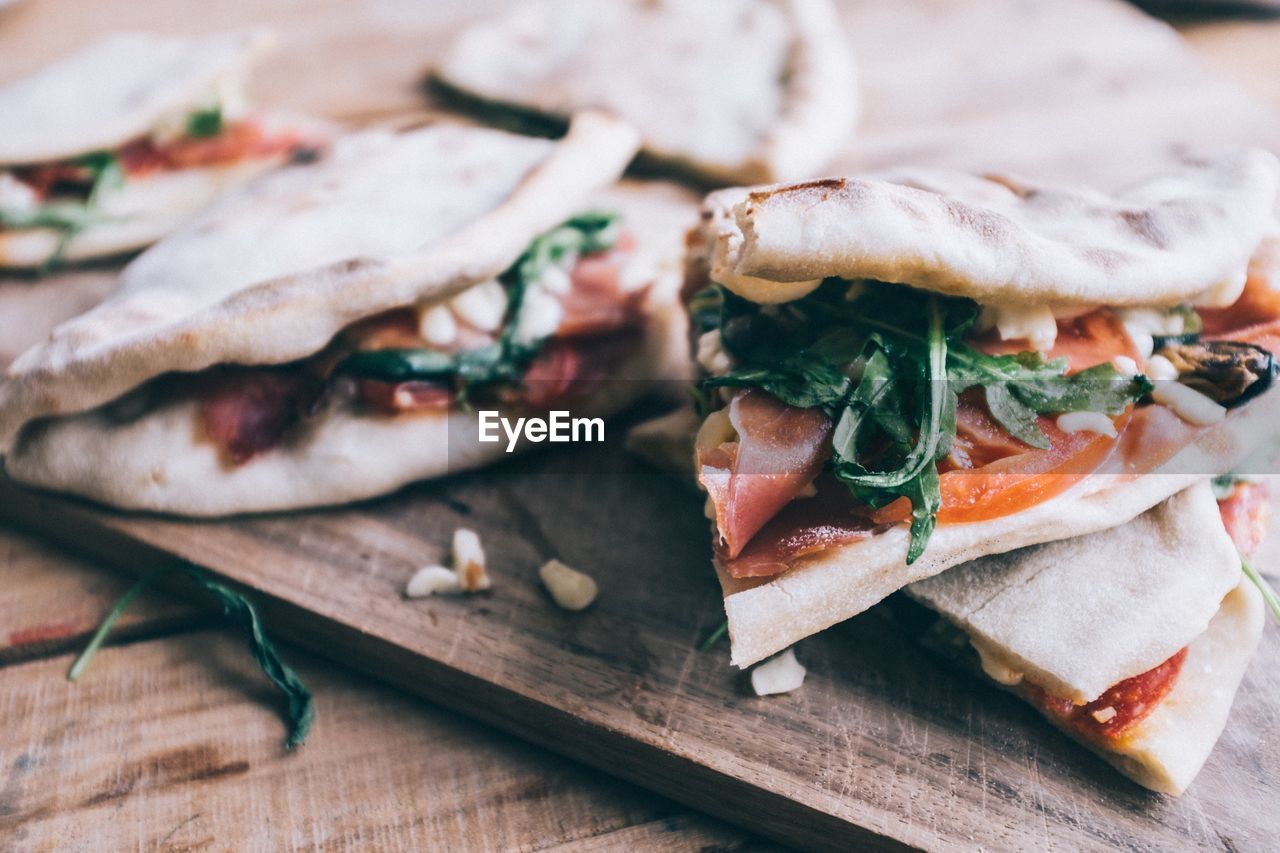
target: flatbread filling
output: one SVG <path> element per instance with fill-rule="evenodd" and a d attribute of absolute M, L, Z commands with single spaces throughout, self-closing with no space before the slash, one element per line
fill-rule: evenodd
<path fill-rule="evenodd" d="M 717 566 L 734 578 L 764 578 L 785 572 L 801 559 L 901 523 L 911 525 L 910 563 L 921 555 L 936 525 L 987 521 L 1019 512 L 1060 494 L 1084 477 L 1096 473 L 1138 474 L 1154 471 L 1237 407 L 1269 388 L 1277 367 L 1272 354 L 1280 351 L 1280 296 L 1274 264 L 1254 263 L 1241 294 L 1229 307 L 1196 309 L 1187 304 L 1166 308 L 1001 309 L 895 284 L 827 278 L 799 299 L 776 304 L 750 302 L 704 277 L 688 296 L 702 368 L 701 400 L 706 416 L 695 447 L 698 481 L 708 494 Z"/>
<path fill-rule="evenodd" d="M 990 676 L 1033 705 L 1057 725 L 1089 744 L 1104 750 L 1119 748 L 1140 724 L 1154 713 L 1175 688 L 1188 654 L 1188 648 L 1184 647 L 1153 668 L 1120 681 L 1091 701 L 1081 703 L 1053 693 L 1017 671 L 1000 663 L 998 655 L 971 637 L 969 641 L 977 653 L 983 670 Z M 1219 513 L 1230 537 L 1242 554 L 1249 554 L 1262 540 L 1268 531 L 1270 502 L 1266 484 L 1237 481 L 1227 484 L 1218 500 Z"/>
<path fill-rule="evenodd" d="M 641 342 L 649 286 L 632 237 L 613 213 L 594 212 L 576 216 L 539 238 L 498 278 L 476 284 L 451 299 L 396 309 L 362 320 L 340 331 L 326 348 L 307 359 L 282 365 L 220 365 L 192 374 L 166 374 L 106 407 L 128 421 L 177 398 L 195 399 L 199 405 L 201 438 L 218 446 L 225 465 L 237 466 L 300 435 L 310 420 L 328 407 L 343 405 L 373 418 L 443 413 L 462 405 L 495 404 L 509 411 L 540 412 L 582 400 L 600 387 Z"/>
<path fill-rule="evenodd" d="M 231 166 L 254 160 L 309 161 L 317 156 L 325 143 L 294 126 L 277 126 L 260 116 L 231 117 L 219 103 L 187 112 L 183 120 L 167 121 L 147 135 L 135 138 L 112 150 L 98 151 L 72 158 L 42 163 L 14 165 L 0 171 L 0 231 L 36 228 L 54 229 L 68 239 L 89 225 L 112 219 L 111 195 L 120 193 L 126 185 L 165 173 L 183 170 Z"/>

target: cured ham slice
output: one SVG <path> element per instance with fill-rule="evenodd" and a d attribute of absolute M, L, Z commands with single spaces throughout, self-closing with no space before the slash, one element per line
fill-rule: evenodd
<path fill-rule="evenodd" d="M 300 370 L 228 368 L 201 377 L 203 423 L 207 436 L 221 448 L 231 463 L 242 464 L 257 454 L 276 446 L 295 424 L 314 412 L 323 395 L 325 382 Z"/>
<path fill-rule="evenodd" d="M 794 500 L 770 520 L 746 545 L 736 557 L 729 558 L 723 540 L 715 545 L 717 564 L 731 576 L 737 578 L 773 576 L 787 570 L 795 559 L 869 536 L 877 527 L 846 486 L 832 478 L 820 477 L 817 481 L 817 494 L 812 497 Z"/>
<path fill-rule="evenodd" d="M 762 391 L 752 389 L 736 395 L 729 406 L 728 416 L 738 439 L 698 453 L 699 481 L 708 492 L 715 507 L 717 528 L 728 558 L 737 557 L 751 539 L 784 507 L 804 491 L 820 472 L 829 453 L 833 423 L 821 410 L 795 408 Z"/>

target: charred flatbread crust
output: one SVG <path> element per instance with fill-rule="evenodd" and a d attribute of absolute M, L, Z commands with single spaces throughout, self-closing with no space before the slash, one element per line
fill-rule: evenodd
<path fill-rule="evenodd" d="M 918 169 L 883 175 L 724 191 L 707 199 L 705 244 L 712 278 L 753 301 L 781 301 L 800 297 L 825 277 L 864 278 L 909 285 L 992 304 L 1148 306 L 1193 302 L 1218 306 L 1233 302 L 1243 286 L 1247 263 L 1265 237 L 1276 230 L 1274 210 L 1280 165 L 1271 153 L 1251 148 L 1186 163 L 1181 171 L 1144 182 L 1114 196 L 1083 188 L 1040 185 L 1005 177 L 983 178 L 960 173 Z"/>

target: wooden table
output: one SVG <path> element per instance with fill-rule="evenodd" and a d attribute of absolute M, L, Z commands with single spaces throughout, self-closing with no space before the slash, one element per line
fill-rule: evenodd
<path fill-rule="evenodd" d="M 661 798 L 472 723 L 287 647 L 283 650 L 313 690 L 320 715 L 310 743 L 293 755 L 279 750 L 282 730 L 272 695 L 244 651 L 242 641 L 203 615 L 157 592 L 142 596 L 81 683 L 71 686 L 64 677 L 74 651 L 126 585 L 127 580 L 13 531 L 0 529 L 0 565 L 4 582 L 0 611 L 0 849 L 267 849 L 346 846 L 406 849 L 552 849 L 769 850 L 770 844 Z M 1179 27 L 1210 64 L 1235 77 L 1257 96 L 1280 108 L 1280 23 L 1237 21 Z M 67 294 L 66 310 L 74 310 L 93 294 Z"/>

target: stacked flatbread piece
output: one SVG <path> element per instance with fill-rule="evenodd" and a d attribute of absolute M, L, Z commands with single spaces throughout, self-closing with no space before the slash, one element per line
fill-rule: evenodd
<path fill-rule="evenodd" d="M 1041 708 L 1050 719 L 1148 788 L 1178 794 L 1190 783 L 1223 728 L 1232 697 L 1261 634 L 1263 608 L 1206 484 L 1275 437 L 1280 395 L 1271 390 L 1280 344 L 1280 267 L 1274 263 L 1278 161 L 1269 153 L 1245 150 L 1195 160 L 1120 193 L 922 170 L 720 191 L 709 196 L 693 245 L 686 290 L 694 324 L 704 412 L 695 447 L 736 665 L 751 665 L 904 589 L 957 627 L 985 671 Z M 1220 510 L 1235 517 L 1239 501 L 1259 502 L 1247 485 Z"/>

